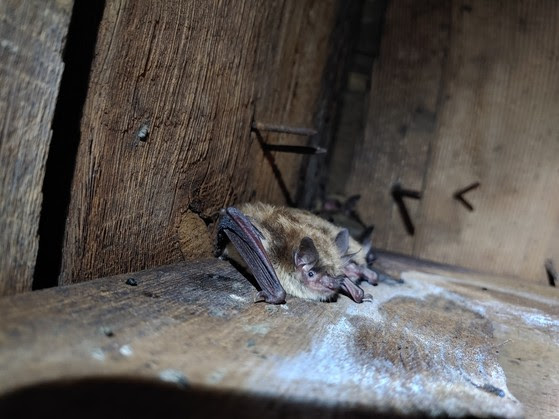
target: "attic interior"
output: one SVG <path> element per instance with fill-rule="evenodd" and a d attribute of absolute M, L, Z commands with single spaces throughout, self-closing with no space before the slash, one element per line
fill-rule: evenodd
<path fill-rule="evenodd" d="M 238 417 L 552 417 L 559 409 L 559 294 L 556 287 L 559 252 L 559 6 L 554 0 L 397 0 L 262 0 L 231 2 L 179 0 L 172 2 L 131 1 L 7 0 L 0 4 L 0 114 L 4 115 L 0 139 L 0 417 L 94 417 L 151 416 Z M 295 208 L 311 211 L 317 219 L 315 230 L 295 225 L 269 240 L 274 224 L 244 210 L 274 264 L 273 244 L 295 234 L 297 241 L 286 246 L 288 259 L 307 273 L 309 244 L 299 237 L 314 239 L 312 264 L 325 255 L 314 231 L 327 231 L 330 246 L 339 246 L 337 232 L 346 227 L 352 238 L 344 250 L 354 258 L 343 267 L 345 278 L 329 303 L 296 296 L 290 287 L 282 304 L 255 302 L 264 285 L 223 222 L 225 207 L 243 208 L 243 202 L 263 202 L 283 208 L 269 218 L 297 220 Z M 223 229 L 249 267 L 215 257 Z M 354 285 L 347 267 L 358 269 L 357 280 L 378 276 Z M 355 263 L 372 239 L 371 258 Z"/>

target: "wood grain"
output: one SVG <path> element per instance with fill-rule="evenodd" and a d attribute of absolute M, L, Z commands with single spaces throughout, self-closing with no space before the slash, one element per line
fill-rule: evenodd
<path fill-rule="evenodd" d="M 515 1 L 502 3 L 484 1 L 415 3 L 407 8 L 400 2 L 392 2 L 388 9 L 380 56 L 372 74 L 371 102 L 366 136 L 353 166 L 347 194 L 362 193 L 359 209 L 366 221 L 376 225 L 377 246 L 441 262 L 515 276 L 543 284 L 547 281 L 544 266 L 546 258 L 559 259 L 559 200 L 556 193 L 559 189 L 559 97 L 558 93 L 559 47 L 559 3 L 552 1 Z M 422 201 L 406 200 L 416 229 L 415 237 L 408 236 L 390 194 L 390 187 L 397 180 L 405 187 L 423 192 Z M 470 211 L 452 196 L 456 191 L 478 181 L 482 185 L 465 196 L 475 209 Z"/>
<path fill-rule="evenodd" d="M 200 2 L 185 0 L 176 2 L 120 1 L 107 3 L 99 34 L 88 95 L 85 106 L 66 232 L 60 281 L 67 283 L 183 260 L 186 239 L 194 248 L 199 239 L 196 234 L 184 235 L 190 229 L 179 226 L 189 210 L 211 227 L 219 209 L 229 204 L 255 199 L 286 203 L 270 161 L 264 155 L 250 128 L 253 118 L 266 122 L 308 125 L 312 119 L 328 48 L 328 41 L 338 1 L 226 2 Z M 288 193 L 293 196 L 301 159 L 294 155 L 281 156 L 274 154 L 274 164 Z M 149 134 L 142 140 L 136 137 L 142 126 Z M 266 136 L 265 142 L 276 139 Z"/>
<path fill-rule="evenodd" d="M 0 414 L 13 409 L 39 409 L 41 413 L 56 412 L 57 417 L 69 417 L 83 407 L 83 398 L 112 401 L 94 404 L 90 411 L 112 416 L 157 407 L 175 418 L 187 411 L 193 415 L 223 414 L 280 417 L 286 412 L 307 417 L 312 413 L 332 417 L 384 414 L 437 414 L 515 417 L 522 415 L 521 401 L 528 417 L 548 417 L 557 411 L 557 376 L 559 372 L 559 295 L 556 289 L 499 278 L 425 264 L 406 258 L 382 255 L 378 262 L 383 268 L 406 279 L 402 286 L 383 282 L 377 287 L 366 286 L 376 300 L 369 304 L 356 304 L 344 297 L 331 304 L 291 298 L 282 307 L 253 303 L 254 288 L 225 262 L 213 260 L 179 264 L 0 299 Z M 47 401 L 64 392 L 64 404 Z M 136 286 L 126 285 L 128 278 L 135 278 Z"/>
<path fill-rule="evenodd" d="M 31 289 L 38 248 L 38 230 L 42 199 L 41 191 L 45 166 L 52 134 L 51 127 L 59 86 L 64 66 L 62 57 L 73 1 L 69 0 L 29 1 L 7 0 L 0 3 L 0 114 L 2 118 L 0 129 L 0 265 L 0 295 L 8 295 Z"/>
<path fill-rule="evenodd" d="M 432 161 L 429 167 L 425 199 L 422 204 L 422 228 L 418 232 L 414 253 L 418 256 L 519 277 L 547 284 L 544 263 L 547 258 L 559 259 L 559 248 L 555 239 L 559 234 L 559 180 L 559 80 L 556 76 L 559 71 L 559 3 L 551 1 L 516 1 L 502 8 L 493 3 L 473 2 L 471 12 L 464 11 L 455 3 L 453 11 L 453 32 L 447 73 L 445 77 L 445 103 L 440 114 Z M 480 188 L 467 194 L 475 210 L 470 212 L 449 197 L 454 191 L 475 181 L 481 182 Z"/>
<path fill-rule="evenodd" d="M 441 83 L 449 40 L 449 23 L 451 3 L 447 1 L 433 1 L 425 2 L 390 2 L 386 12 L 384 31 L 382 36 L 380 54 L 372 72 L 370 100 L 364 139 L 357 142 L 350 174 L 346 187 L 347 195 L 362 194 L 358 209 L 368 225 L 375 225 L 376 246 L 411 254 L 415 239 L 407 234 L 390 192 L 393 185 L 399 182 L 404 188 L 424 191 L 426 166 L 430 163 L 431 144 L 436 126 L 436 115 L 440 107 Z M 413 221 L 418 224 L 419 202 L 411 199 L 405 201 Z"/>

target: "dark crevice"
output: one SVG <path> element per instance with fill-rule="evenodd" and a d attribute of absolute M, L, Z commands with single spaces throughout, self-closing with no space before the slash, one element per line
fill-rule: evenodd
<path fill-rule="evenodd" d="M 548 280 L 548 284 L 553 287 L 556 287 L 559 280 L 559 276 L 552 259 L 547 259 L 545 262 L 545 268 Z"/>
<path fill-rule="evenodd" d="M 105 5 L 105 1 L 75 1 L 73 7 L 63 59 L 65 67 L 60 86 L 52 127 L 53 133 L 46 165 L 43 187 L 43 202 L 39 226 L 39 245 L 32 289 L 42 289 L 57 285 L 61 264 L 66 217 L 71 195 L 71 187 L 80 137 L 80 122 L 88 88 L 90 71 L 94 55 L 96 40 Z"/>
<path fill-rule="evenodd" d="M 315 122 L 315 127 L 320 129 L 321 137 L 325 131 L 328 137 L 320 140 L 319 145 L 330 150 L 315 175 L 305 168 L 303 175 L 305 185 L 300 188 L 297 202 L 302 206 L 310 207 L 317 198 L 324 202 L 330 194 L 344 194 L 357 144 L 364 135 L 364 124 L 354 122 L 358 120 L 365 121 L 371 85 L 372 66 L 379 56 L 388 0 L 364 0 L 343 3 L 340 13 L 342 27 L 345 23 L 345 43 L 338 54 L 333 53 L 330 57 L 333 63 L 345 63 L 340 74 L 339 85 L 330 98 L 329 118 L 323 126 Z M 349 86 L 350 74 L 365 80 L 365 87 L 362 92 Z M 333 81 L 328 78 L 334 73 L 327 67 L 322 90 L 323 94 L 332 90 Z M 318 179 L 314 184 L 307 185 L 312 176 Z M 321 115 L 318 111 L 315 119 L 320 120 Z M 333 36 L 343 37 L 334 31 Z M 355 191 L 346 191 L 350 194 Z"/>
<path fill-rule="evenodd" d="M 313 118 L 313 126 L 319 133 L 309 138 L 309 146 L 319 147 L 328 150 L 331 143 L 335 127 L 337 123 L 340 104 L 336 99 L 342 93 L 348 73 L 351 48 L 356 41 L 358 33 L 355 23 L 359 21 L 359 13 L 363 6 L 363 1 L 339 2 L 336 20 L 330 36 L 326 62 L 321 79 L 321 88 L 316 103 Z M 299 179 L 295 197 L 296 207 L 310 209 L 314 207 L 314 203 L 318 196 L 323 195 L 327 174 L 327 156 L 304 156 L 299 171 Z"/>

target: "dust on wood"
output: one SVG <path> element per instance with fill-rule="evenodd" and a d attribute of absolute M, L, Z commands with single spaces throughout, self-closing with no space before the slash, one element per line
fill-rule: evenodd
<path fill-rule="evenodd" d="M 405 278 L 405 284 L 382 283 L 369 289 L 376 299 L 371 304 L 356 304 L 344 297 L 332 304 L 289 298 L 286 305 L 278 306 L 252 303 L 256 290 L 227 263 L 215 260 L 180 264 L 2 299 L 0 306 L 0 359 L 4 360 L 0 375 L 0 394 L 39 383 L 97 379 L 114 386 L 125 373 L 129 380 L 142 379 L 154 386 L 170 377 L 179 377 L 176 385 L 187 382 L 190 391 L 228 398 L 252 398 L 258 407 L 261 394 L 275 407 L 270 412 L 278 415 L 298 402 L 335 416 L 358 412 L 364 413 L 437 414 L 517 417 L 522 414 L 521 402 L 530 416 L 544 416 L 556 410 L 557 383 L 559 348 L 559 314 L 557 289 L 524 284 L 518 289 L 516 281 L 421 265 L 412 260 L 381 256 L 378 265 Z M 133 277 L 137 286 L 127 285 Z"/>
<path fill-rule="evenodd" d="M 220 2 L 210 2 L 201 7 L 199 2 L 186 0 L 178 2 L 124 1 L 108 2 L 101 24 L 81 128 L 82 136 L 78 152 L 63 253 L 61 283 L 68 283 L 183 260 L 186 241 L 177 238 L 182 213 L 195 201 L 198 207 L 196 213 L 206 220 L 226 205 L 255 198 L 282 204 L 286 202 L 270 162 L 251 133 L 252 118 L 265 122 L 310 126 L 328 51 L 328 39 L 338 5 L 338 1 Z M 274 162 L 290 195 L 294 195 L 301 160 L 299 156 L 274 153 Z M 150 125 L 146 141 L 137 141 L 137 133 L 144 124 Z M 188 250 L 196 246 L 198 238 L 191 235 Z M 265 141 L 276 141 L 278 137 L 270 135 Z"/>
<path fill-rule="evenodd" d="M 0 273 L 0 295 L 7 295 L 31 289 L 38 248 L 38 230 L 42 199 L 41 192 L 45 166 L 52 134 L 51 127 L 60 82 L 64 66 L 62 57 L 73 1 L 7 0 L 0 2 L 0 113 L 2 120 L 0 139 Z"/>
<path fill-rule="evenodd" d="M 559 374 L 559 294 L 556 289 L 504 276 L 497 276 L 430 262 L 413 260 L 408 257 L 391 254 L 381 253 L 379 259 L 379 266 L 395 275 L 401 275 L 404 279 L 416 278 L 428 284 L 443 286 L 457 301 L 470 301 L 468 305 L 491 320 L 492 332 L 494 343 L 491 348 L 498 357 L 499 362 L 505 372 L 509 389 L 524 405 L 526 417 L 552 417 L 559 408 L 559 403 L 555 395 L 558 388 L 556 378 Z"/>
<path fill-rule="evenodd" d="M 361 193 L 363 197 L 359 208 L 367 223 L 375 223 L 377 245 L 384 248 L 446 263 L 520 277 L 543 284 L 547 282 L 544 266 L 546 258 L 559 258 L 559 200 L 556 193 L 559 189 L 559 99 L 558 58 L 559 40 L 556 22 L 559 17 L 559 3 L 551 1 L 515 1 L 504 4 L 472 0 L 466 7 L 460 2 L 433 1 L 428 4 L 411 2 L 408 8 L 401 2 L 391 2 L 388 9 L 380 56 L 372 74 L 371 102 L 366 135 L 356 159 L 347 193 Z M 407 236 L 400 216 L 390 196 L 390 186 L 399 180 L 403 187 L 423 191 L 422 201 L 406 201 L 416 229 L 415 237 Z M 465 196 L 475 209 L 471 212 L 453 197 L 454 192 L 475 182 L 482 185 Z"/>

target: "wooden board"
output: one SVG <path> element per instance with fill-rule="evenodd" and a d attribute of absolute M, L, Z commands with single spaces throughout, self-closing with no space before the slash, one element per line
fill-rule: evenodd
<path fill-rule="evenodd" d="M 252 120 L 308 126 L 312 123 L 329 49 L 329 38 L 338 8 L 338 1 L 226 2 L 206 2 L 202 8 L 198 1 L 185 0 L 177 2 L 125 1 L 108 2 L 100 29 L 81 129 L 82 136 L 78 152 L 67 225 L 60 282 L 67 283 L 178 261 L 193 256 L 209 255 L 210 233 L 200 234 L 200 222 L 211 226 L 219 209 L 229 204 L 255 198 L 285 204 L 285 192 L 294 197 L 301 161 L 297 155 L 274 156 L 273 164 L 266 157 L 251 132 Z M 308 141 L 269 135 L 264 141 Z M 137 136 L 140 131 L 146 132 L 142 139 Z M 205 251 L 190 252 L 194 248 Z"/>
<path fill-rule="evenodd" d="M 361 150 L 357 155 L 346 193 L 361 193 L 363 197 L 359 209 L 366 222 L 376 224 L 377 246 L 442 262 L 519 277 L 543 284 L 547 283 L 543 262 L 548 258 L 559 259 L 559 163 L 559 94 L 559 82 L 555 75 L 559 70 L 559 30 L 555 23 L 559 17 L 559 4 L 554 1 L 510 1 L 505 4 L 484 1 L 454 2 L 433 1 L 428 3 L 416 2 L 407 7 L 401 2 L 391 2 L 388 9 L 380 57 L 373 71 L 373 82 L 367 132 Z M 404 187 L 422 192 L 422 201 L 405 200 L 417 232 L 413 238 L 407 234 L 396 206 L 390 195 L 390 187 L 398 180 Z M 466 194 L 475 211 L 470 211 L 452 196 L 456 191 L 475 182 L 481 182 L 481 188 Z"/>
<path fill-rule="evenodd" d="M 0 3 L 0 113 L 2 120 L 0 131 L 0 265 L 0 295 L 8 295 L 31 289 L 38 247 L 38 230 L 42 199 L 41 191 L 45 166 L 51 139 L 51 125 L 63 69 L 62 52 L 64 47 L 73 1 L 69 0 L 29 1 L 7 0 Z"/>
<path fill-rule="evenodd" d="M 376 414 L 437 414 L 518 417 L 524 413 L 529 417 L 550 417 L 558 410 L 559 342 L 559 290 L 420 263 L 411 259 L 382 255 L 379 266 L 406 279 L 402 285 L 384 282 L 377 287 L 363 286 L 374 295 L 374 303 L 359 305 L 344 297 L 332 304 L 289 298 L 286 305 L 276 306 L 252 303 L 256 290 L 226 262 L 212 260 L 179 264 L 0 299 L 0 415 L 40 413 L 63 418 L 77 415 L 110 417 L 158 411 L 169 417 L 227 414 L 237 417 L 278 417 L 293 416 L 348 417 Z M 136 286 L 125 284 L 129 278 L 135 278 Z"/>
<path fill-rule="evenodd" d="M 445 103 L 440 115 L 422 210 L 423 228 L 419 231 L 414 251 L 416 255 L 441 261 L 520 277 L 543 284 L 548 283 L 543 264 L 548 257 L 559 263 L 559 244 L 555 238 L 559 235 L 559 80 L 556 76 L 559 72 L 559 27 L 555 24 L 559 18 L 559 3 L 552 1 L 513 2 L 502 8 L 493 3 L 480 1 L 471 3 L 472 11 L 463 10 L 455 3 L 453 13 L 453 32 L 447 71 L 445 75 Z M 475 181 L 481 182 L 481 187 L 467 196 L 476 209 L 471 213 L 450 197 L 453 192 Z"/>
<path fill-rule="evenodd" d="M 327 197 L 345 194 L 345 188 L 352 165 L 355 144 L 362 143 L 364 132 L 371 80 L 371 72 L 373 63 L 379 54 L 380 38 L 382 31 L 382 24 L 386 11 L 386 2 L 382 0 L 365 0 L 360 11 L 360 18 L 359 25 L 353 38 L 349 67 L 343 94 L 338 99 L 340 107 L 334 141 L 332 142 L 328 155 L 328 163 L 327 178 L 325 188 Z"/>
<path fill-rule="evenodd" d="M 373 66 L 369 105 L 364 138 L 356 143 L 353 162 L 346 187 L 347 195 L 361 194 L 358 210 L 368 225 L 374 224 L 376 246 L 411 254 L 415 240 L 407 234 L 390 192 L 393 185 L 399 182 L 403 187 L 420 191 L 424 190 L 426 168 L 429 163 L 431 144 L 435 127 L 436 115 L 440 107 L 441 81 L 446 49 L 449 41 L 448 25 L 451 3 L 444 0 L 427 2 L 403 1 L 389 3 L 386 13 L 379 57 Z M 407 204 L 412 219 L 417 223 L 419 208 L 417 201 L 409 200 Z"/>

